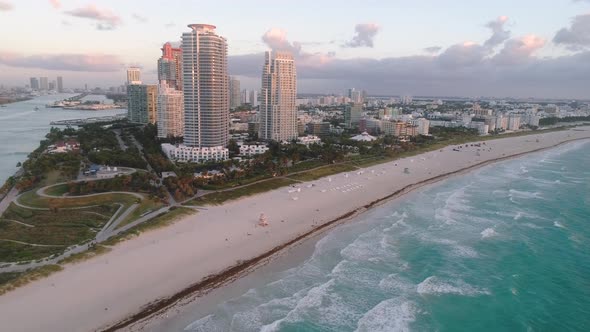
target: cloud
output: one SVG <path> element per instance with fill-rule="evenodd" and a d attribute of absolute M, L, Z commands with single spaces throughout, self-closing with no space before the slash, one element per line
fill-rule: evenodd
<path fill-rule="evenodd" d="M 35 68 L 53 70 L 82 71 L 87 72 L 114 72 L 120 70 L 123 66 L 122 62 L 118 57 L 113 55 L 93 54 L 45 54 L 25 56 L 24 55 L 8 52 L 0 51 L 0 64 L 12 67 L 29 68 Z"/>
<path fill-rule="evenodd" d="M 544 39 L 535 35 L 528 35 L 523 37 L 511 39 L 506 42 L 503 49 L 498 54 L 493 57 L 493 61 L 499 64 L 508 65 L 529 61 L 532 57 L 533 53 L 544 46 L 546 42 Z"/>
<path fill-rule="evenodd" d="M 582 15 L 575 16 L 572 20 L 571 26 L 568 28 L 563 28 L 558 31 L 553 39 L 554 44 L 561 44 L 572 50 L 579 50 L 585 48 L 590 47 L 590 14 L 586 14 Z"/>
<path fill-rule="evenodd" d="M 492 48 L 501 44 L 505 41 L 509 39 L 511 35 L 510 31 L 505 29 L 504 26 L 508 20 L 508 16 L 501 16 L 494 20 L 489 22 L 485 25 L 492 30 L 492 35 L 489 39 L 485 41 L 484 46 Z"/>
<path fill-rule="evenodd" d="M 14 9 L 14 5 L 8 2 L 0 1 L 0 11 L 9 11 Z"/>
<path fill-rule="evenodd" d="M 113 30 L 122 23 L 122 19 L 117 15 L 110 10 L 106 9 L 100 9 L 93 5 L 90 4 L 85 7 L 78 8 L 70 11 L 66 11 L 65 13 L 72 16 L 97 21 L 96 26 L 98 30 Z"/>
<path fill-rule="evenodd" d="M 171 23 L 167 23 L 163 26 L 166 28 L 170 28 L 175 26 L 175 23 L 169 22 Z"/>
<path fill-rule="evenodd" d="M 477 65 L 481 63 L 489 52 L 488 49 L 478 44 L 471 42 L 464 42 L 464 43 L 451 46 L 438 56 L 438 61 L 444 66 L 449 68 L 466 67 Z"/>
<path fill-rule="evenodd" d="M 133 15 L 132 13 L 132 17 L 136 20 L 141 23 L 145 23 L 149 21 L 148 20 L 147 18 L 134 13 Z"/>
<path fill-rule="evenodd" d="M 270 28 L 262 37 L 262 41 L 270 48 L 274 51 L 285 51 L 290 52 L 294 55 L 298 55 L 301 51 L 301 44 L 297 42 L 292 43 L 288 41 L 286 32 L 284 30 L 276 28 Z"/>
<path fill-rule="evenodd" d="M 439 46 L 431 46 L 433 47 L 429 47 L 422 49 L 427 53 L 435 54 L 439 52 L 443 49 L 443 48 Z"/>
<path fill-rule="evenodd" d="M 377 34 L 380 28 L 377 24 L 373 23 L 365 23 L 361 24 L 357 24 L 355 27 L 355 34 L 352 39 L 352 40 L 348 42 L 343 45 L 345 47 L 357 48 L 358 47 L 368 47 L 372 48 L 374 46 L 373 41 L 374 38 Z"/>
<path fill-rule="evenodd" d="M 61 8 L 61 4 L 60 0 L 49 0 L 49 2 L 53 8 L 57 9 Z"/>

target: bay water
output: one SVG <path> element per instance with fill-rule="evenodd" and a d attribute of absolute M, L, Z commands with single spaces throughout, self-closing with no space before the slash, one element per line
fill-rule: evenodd
<path fill-rule="evenodd" d="M 80 119 L 103 116 L 110 116 L 127 112 L 121 109 L 98 111 L 66 110 L 55 108 L 46 108 L 45 105 L 74 96 L 76 94 L 57 94 L 37 97 L 31 100 L 9 104 L 0 108 L 0 186 L 19 169 L 16 166 L 18 162 L 24 162 L 27 158 L 28 154 L 36 149 L 49 131 L 51 127 L 50 122 L 59 120 Z M 104 96 L 87 96 L 85 100 L 94 100 L 105 101 Z"/>
<path fill-rule="evenodd" d="M 178 330 L 190 331 L 501 331 L 590 331 L 590 141 L 579 141 L 554 149 L 491 165 L 416 191 L 402 198 L 382 205 L 333 230 L 316 242 L 311 254 L 300 263 L 259 277 L 263 282 L 215 305 L 206 316 L 196 315 Z"/>

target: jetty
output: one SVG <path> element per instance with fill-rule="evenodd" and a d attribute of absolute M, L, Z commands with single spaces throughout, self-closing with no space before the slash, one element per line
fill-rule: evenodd
<path fill-rule="evenodd" d="M 98 117 L 94 117 L 83 119 L 76 119 L 64 120 L 54 121 L 50 122 L 50 125 L 55 126 L 79 126 L 96 123 L 112 122 L 119 121 L 127 119 L 127 114 L 118 114 L 120 115 L 106 116 Z"/>

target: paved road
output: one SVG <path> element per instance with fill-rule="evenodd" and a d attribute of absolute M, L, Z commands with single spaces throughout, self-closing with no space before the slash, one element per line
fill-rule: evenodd
<path fill-rule="evenodd" d="M 17 189 L 13 187 L 4 198 L 0 203 L 0 215 L 1 217 L 9 206 L 11 202 L 13 202 L 18 195 L 18 191 Z"/>

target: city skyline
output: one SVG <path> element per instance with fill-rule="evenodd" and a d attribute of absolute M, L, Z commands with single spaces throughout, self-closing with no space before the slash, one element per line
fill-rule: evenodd
<path fill-rule="evenodd" d="M 372 94 L 411 95 L 587 98 L 586 86 L 590 77 L 589 0 L 558 0 L 562 4 L 555 11 L 555 1 L 521 1 L 518 7 L 506 0 L 477 6 L 458 0 L 443 5 L 431 0 L 423 3 L 373 1 L 369 4 L 343 4 L 331 1 L 320 4 L 303 1 L 300 6 L 282 5 L 265 5 L 266 16 L 256 11 L 257 3 L 239 4 L 225 2 L 201 4 L 173 1 L 164 7 L 149 3 L 138 9 L 136 0 L 123 3 L 113 1 L 78 3 L 71 1 L 27 1 L 1 0 L 0 13 L 3 22 L 19 31 L 18 35 L 0 48 L 0 68 L 4 73 L 0 83 L 7 85 L 26 85 L 29 77 L 64 76 L 69 88 L 79 86 L 119 86 L 125 79 L 125 68 L 134 65 L 141 67 L 145 83 L 157 84 L 157 67 L 154 61 L 162 44 L 168 42 L 178 45 L 184 26 L 193 21 L 216 24 L 221 34 L 228 39 L 229 74 L 238 78 L 244 89 L 259 89 L 259 69 L 263 62 L 263 54 L 267 49 L 292 52 L 298 64 L 298 90 L 303 93 L 334 93 L 354 86 Z M 37 24 L 50 25 L 41 30 L 22 19 L 25 14 L 42 9 L 46 12 Z M 198 15 L 191 14 L 195 7 L 199 7 Z M 138 33 L 146 36 L 138 39 Z M 444 9 L 445 15 L 437 14 Z"/>

